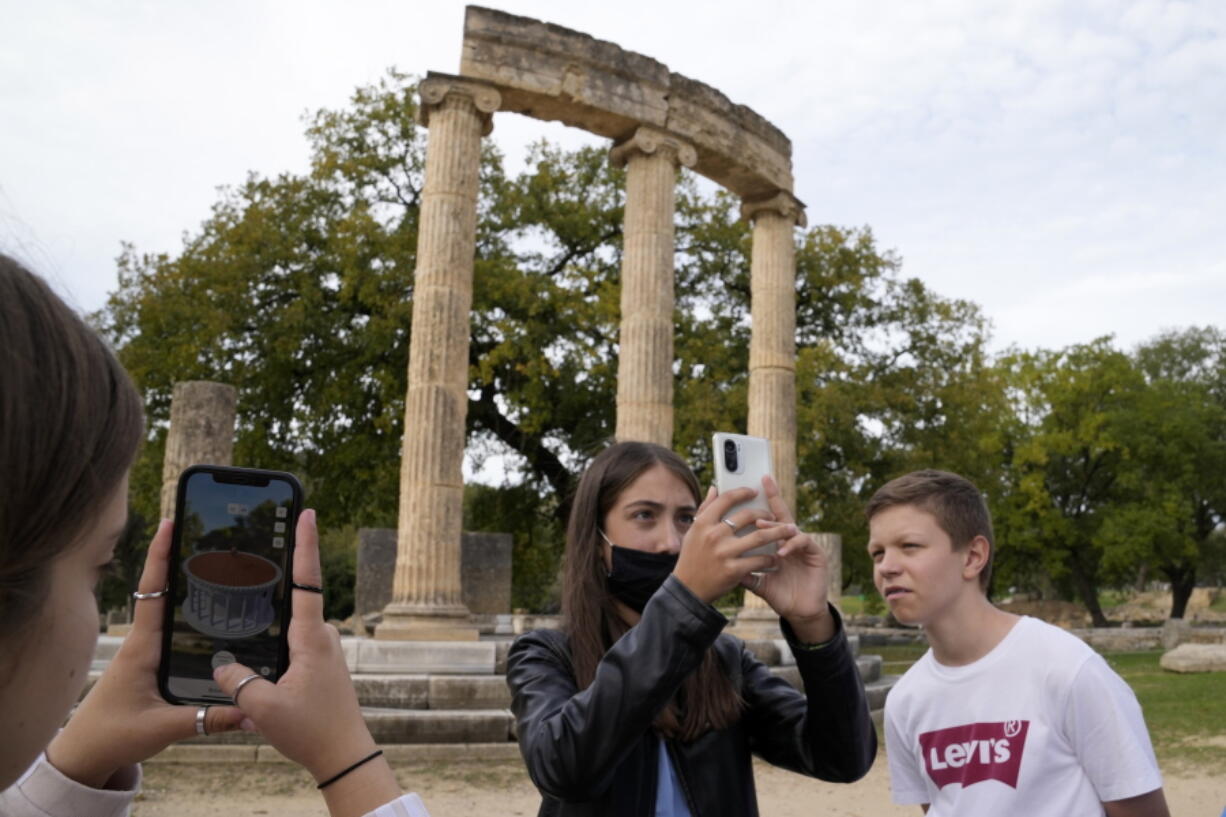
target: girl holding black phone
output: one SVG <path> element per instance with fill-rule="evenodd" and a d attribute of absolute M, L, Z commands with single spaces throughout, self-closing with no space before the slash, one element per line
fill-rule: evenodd
<path fill-rule="evenodd" d="M 747 488 L 702 497 L 694 473 L 673 451 L 649 443 L 621 442 L 598 455 L 581 478 L 569 517 L 563 585 L 563 629 L 530 632 L 516 641 L 508 656 L 508 674 L 521 751 L 532 779 L 544 797 L 539 815 L 594 815 L 678 817 L 744 816 L 758 814 L 751 761 L 754 754 L 776 765 L 826 780 L 852 782 L 867 773 L 876 753 L 876 740 L 858 671 L 837 612 L 827 603 L 827 560 L 812 536 L 799 532 L 772 479 L 762 481 L 771 511 L 735 507 L 755 495 Z M 775 676 L 737 640 L 720 632 L 728 621 L 710 604 L 739 584 L 758 594 L 777 612 L 805 686 L 803 694 Z M 742 557 L 743 553 L 773 542 L 779 545 L 777 554 Z M 734 533 L 751 525 L 757 531 L 740 537 Z"/>
<path fill-rule="evenodd" d="M 99 337 L 39 279 L 12 259 L 0 254 L 0 567 L 0 745 L 0 813 L 8 817 L 110 817 L 127 813 L 140 785 L 139 763 L 177 740 L 241 728 L 260 731 L 271 744 L 314 774 L 333 817 L 427 817 L 417 795 L 402 795 L 387 762 L 379 756 L 359 710 L 336 630 L 325 624 L 320 594 L 297 588 L 289 631 L 290 668 L 274 685 L 234 663 L 219 670 L 217 681 L 239 706 L 174 706 L 163 700 L 156 687 L 172 525 L 164 520 L 152 540 L 136 596 L 133 627 L 117 654 L 62 731 L 57 732 L 86 683 L 99 629 L 94 589 L 126 525 L 128 474 L 144 432 L 141 400 L 130 379 Z M 321 586 L 315 515 L 307 510 L 298 518 L 293 580 L 309 588 Z"/>

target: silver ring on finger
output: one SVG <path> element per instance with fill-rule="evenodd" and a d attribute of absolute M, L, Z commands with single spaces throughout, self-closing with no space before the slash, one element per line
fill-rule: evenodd
<path fill-rule="evenodd" d="M 724 518 L 720 520 L 722 522 L 730 527 L 734 534 L 739 530 L 738 526 L 728 518 Z"/>
<path fill-rule="evenodd" d="M 255 680 L 263 678 L 259 673 L 252 673 L 239 681 L 231 697 L 233 702 L 237 705 L 239 694 L 246 685 Z"/>
<path fill-rule="evenodd" d="M 206 716 L 209 706 L 205 705 L 199 707 L 196 714 L 195 725 L 197 735 L 206 736 L 208 735 L 205 723 Z"/>
<path fill-rule="evenodd" d="M 135 592 L 132 593 L 132 597 L 136 600 L 147 600 L 160 598 L 164 596 L 168 593 L 169 587 L 156 591 L 147 593 Z"/>

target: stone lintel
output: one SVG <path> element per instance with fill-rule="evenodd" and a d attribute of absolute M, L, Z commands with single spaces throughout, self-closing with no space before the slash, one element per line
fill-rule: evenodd
<path fill-rule="evenodd" d="M 582 33 L 528 18 L 470 6 L 466 14 L 461 74 L 492 83 L 502 94 L 502 109 L 573 126 L 618 141 L 626 140 L 642 124 L 661 128 L 694 145 L 694 170 L 746 198 L 761 198 L 793 187 L 790 141 L 778 128 L 746 106 L 735 104 L 716 89 L 673 72 L 660 62 Z"/>
<path fill-rule="evenodd" d="M 807 219 L 805 213 L 805 205 L 790 192 L 782 189 L 766 197 L 742 200 L 741 218 L 752 223 L 761 212 L 773 212 L 791 220 L 797 226 L 803 228 L 807 226 Z"/>
<path fill-rule="evenodd" d="M 430 114 L 449 96 L 454 94 L 468 97 L 479 113 L 484 115 L 483 135 L 488 135 L 492 130 L 492 114 L 501 108 L 502 98 L 497 88 L 482 80 L 430 71 L 417 87 L 420 100 L 417 117 L 419 124 L 429 128 Z"/>
<path fill-rule="evenodd" d="M 624 167 L 633 153 L 649 155 L 657 154 L 670 156 L 675 163 L 687 167 L 693 167 L 697 159 L 694 147 L 688 142 L 667 131 L 650 126 L 645 125 L 636 129 L 631 136 L 615 145 L 610 152 L 610 158 L 614 165 L 620 167 Z"/>

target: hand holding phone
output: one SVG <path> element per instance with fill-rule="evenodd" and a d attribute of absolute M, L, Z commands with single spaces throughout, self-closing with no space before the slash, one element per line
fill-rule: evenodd
<path fill-rule="evenodd" d="M 720 495 L 736 488 L 750 488 L 757 492 L 753 499 L 735 506 L 728 512 L 728 516 L 743 508 L 753 508 L 770 512 L 770 507 L 763 489 L 762 479 L 766 476 L 773 476 L 773 472 L 769 441 L 760 437 L 719 432 L 713 435 L 713 454 L 716 488 Z M 778 542 L 772 542 L 746 552 L 743 556 L 774 555 L 778 549 Z M 735 532 L 737 536 L 744 536 L 755 531 L 756 527 L 750 524 Z"/>
<path fill-rule="evenodd" d="M 163 596 L 136 601 L 132 628 L 111 663 L 46 750 L 49 761 L 66 777 L 91 788 L 101 789 L 116 772 L 153 757 L 171 744 L 197 735 L 197 707 L 176 706 L 166 702 L 158 691 L 158 670 L 162 644 Z M 149 546 L 137 592 L 153 595 L 166 587 L 172 525 L 163 519 Z M 243 713 L 231 706 L 212 706 L 207 709 L 204 726 L 208 735 L 237 730 Z"/>
<path fill-rule="evenodd" d="M 295 587 L 293 592 L 295 612 L 288 632 L 289 668 L 276 683 L 254 678 L 238 691 L 236 703 L 247 717 L 242 728 L 256 730 L 283 755 L 305 767 L 320 783 L 373 751 L 376 747 L 364 720 L 348 670 L 338 631 L 324 621 L 322 595 Z M 332 813 L 365 814 L 400 795 L 399 787 L 384 757 L 372 760 L 323 791 Z M 293 581 L 299 586 L 321 587 L 322 580 L 314 511 L 304 511 L 297 526 L 297 544 L 292 567 Z M 255 669 L 240 662 L 221 666 L 214 675 L 226 695 L 233 695 L 241 682 L 255 673 Z M 338 808 L 341 799 L 346 799 L 346 809 Z"/>
<path fill-rule="evenodd" d="M 212 678 L 215 667 L 238 661 L 254 667 L 257 674 L 274 682 L 286 671 L 289 659 L 286 637 L 291 615 L 290 572 L 294 549 L 294 530 L 302 504 L 302 490 L 296 478 L 287 473 L 246 468 L 200 465 L 185 469 L 179 480 L 163 628 L 163 648 L 158 677 L 161 693 L 169 702 L 208 705 L 230 703 L 230 698 Z"/>

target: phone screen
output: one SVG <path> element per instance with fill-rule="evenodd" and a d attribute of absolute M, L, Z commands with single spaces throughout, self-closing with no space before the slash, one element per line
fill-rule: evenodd
<path fill-rule="evenodd" d="M 173 702 L 229 703 L 229 699 L 212 679 L 216 666 L 237 661 L 275 682 L 288 663 L 285 635 L 289 614 L 289 582 L 292 563 L 294 525 L 301 506 L 301 489 L 292 474 L 213 466 L 194 466 L 183 473 L 178 488 L 168 605 L 164 627 L 163 659 L 160 674 L 163 695 Z"/>

